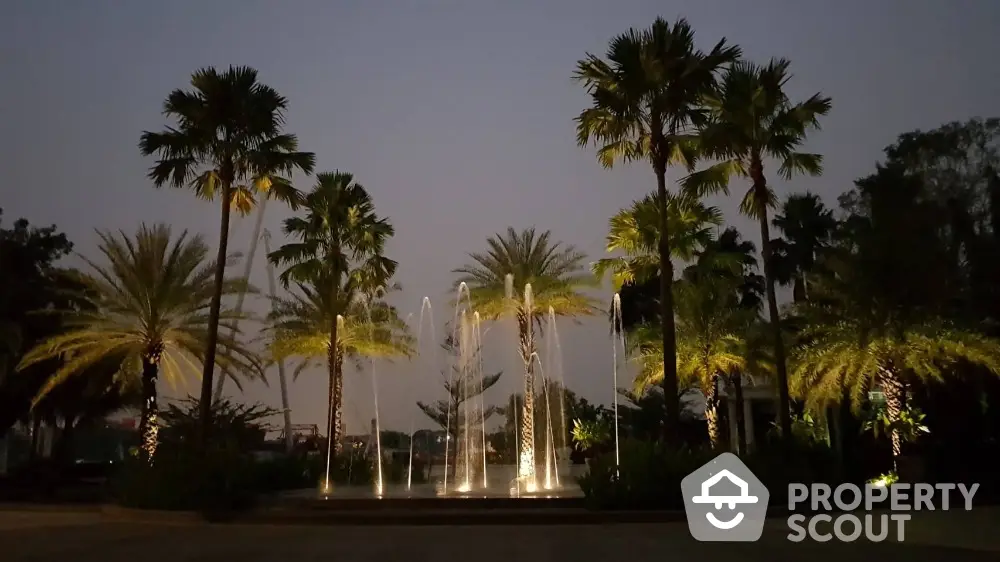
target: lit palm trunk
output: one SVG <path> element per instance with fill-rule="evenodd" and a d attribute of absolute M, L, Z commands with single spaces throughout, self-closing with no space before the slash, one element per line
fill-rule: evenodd
<path fill-rule="evenodd" d="M 529 484 L 535 481 L 534 434 L 534 361 L 535 346 L 533 338 L 531 318 L 523 308 L 517 312 L 517 319 L 519 334 L 519 349 L 521 357 L 524 362 L 524 394 L 521 421 L 520 450 L 518 472 L 518 476 L 526 480 Z"/>
<path fill-rule="evenodd" d="M 706 400 L 705 416 L 706 418 L 707 431 L 710 443 L 713 449 L 717 449 L 721 443 L 718 414 L 718 404 L 719 400 L 718 385 L 718 378 L 713 378 L 710 388 L 705 392 Z"/>
<path fill-rule="evenodd" d="M 162 346 L 152 348 L 143 359 L 141 384 L 142 398 L 142 406 L 139 433 L 141 437 L 141 454 L 144 461 L 152 464 L 158 443 L 158 412 L 157 397 L 158 365 L 162 352 Z"/>
<path fill-rule="evenodd" d="M 343 360 L 344 354 L 342 350 L 337 354 L 335 369 L 336 375 L 334 380 L 333 407 L 333 434 L 335 437 L 335 453 L 339 454 L 342 449 L 342 440 L 344 435 L 343 418 L 343 400 L 344 396 L 343 389 L 344 380 L 343 367 Z"/>
<path fill-rule="evenodd" d="M 905 388 L 903 384 L 892 370 L 888 368 L 882 368 L 877 381 L 885 397 L 886 419 L 890 428 L 889 432 L 891 441 L 894 467 L 898 469 L 898 459 L 901 455 L 902 438 L 897 425 L 904 407 L 905 397 Z"/>

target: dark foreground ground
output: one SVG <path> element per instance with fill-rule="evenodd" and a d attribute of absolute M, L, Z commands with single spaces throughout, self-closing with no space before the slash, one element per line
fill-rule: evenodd
<path fill-rule="evenodd" d="M 734 544 L 698 543 L 689 537 L 684 523 L 565 526 L 351 526 L 229 525 L 146 523 L 113 521 L 98 513 L 73 513 L 0 511 L 0 560 L 7 562 L 34 561 L 114 561 L 173 562 L 194 561 L 287 562 L 326 561 L 425 561 L 468 560 L 474 562 L 625 560 L 638 562 L 671 560 L 758 561 L 861 562 L 865 561 L 948 562 L 1000 559 L 1000 553 L 990 551 L 993 545 L 973 542 L 966 544 L 980 550 L 938 544 L 965 544 L 960 536 L 938 541 L 931 532 L 916 527 L 906 543 L 794 544 L 787 542 L 781 529 L 768 530 L 758 543 Z M 983 531 L 967 520 L 958 526 L 977 536 Z"/>

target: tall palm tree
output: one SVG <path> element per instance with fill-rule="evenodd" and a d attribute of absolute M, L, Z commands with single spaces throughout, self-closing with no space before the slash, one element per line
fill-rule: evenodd
<path fill-rule="evenodd" d="M 672 293 L 673 270 L 669 245 L 671 226 L 669 221 L 666 176 L 667 166 L 680 165 L 690 168 L 693 162 L 693 127 L 702 123 L 705 117 L 701 99 L 714 88 L 717 71 L 740 57 L 740 49 L 721 40 L 707 54 L 695 47 L 693 30 L 686 20 L 680 19 L 673 25 L 659 17 L 649 28 L 642 30 L 633 29 L 612 39 L 604 59 L 590 54 L 578 63 L 575 78 L 585 86 L 591 98 L 591 105 L 577 117 L 577 141 L 582 147 L 594 143 L 599 145 L 597 156 L 600 163 L 608 168 L 621 161 L 648 160 L 656 178 L 661 237 L 659 245 L 662 336 L 665 355 L 664 395 L 671 398 L 666 400 L 666 429 L 668 438 L 676 440 L 680 413 L 677 382 Z"/>
<path fill-rule="evenodd" d="M 596 300 L 582 293 L 581 289 L 596 286 L 595 279 L 583 267 L 585 255 L 571 246 L 552 241 L 550 230 L 537 235 L 535 228 L 518 231 L 509 227 L 505 235 L 497 234 L 487 239 L 488 252 L 468 254 L 473 262 L 452 271 L 459 275 L 456 285 L 467 284 L 473 308 L 486 320 L 496 320 L 506 317 L 516 318 L 519 337 L 519 351 L 524 364 L 524 403 L 521 417 L 520 452 L 518 475 L 530 484 L 535 478 L 534 435 L 535 359 L 537 349 L 533 330 L 543 324 L 550 308 L 559 316 L 577 316 L 595 314 Z M 531 284 L 531 299 L 523 298 L 519 291 Z"/>
<path fill-rule="evenodd" d="M 322 278 L 314 284 L 297 284 L 298 291 L 289 298 L 277 298 L 269 318 L 271 335 L 270 350 L 276 360 L 299 356 L 300 360 L 292 375 L 296 378 L 306 369 L 324 362 L 330 380 L 335 381 L 330 413 L 332 430 L 327 434 L 333 444 L 339 444 L 343 434 L 343 362 L 346 357 L 397 357 L 410 356 L 414 341 L 396 310 L 375 295 L 359 293 L 352 279 L 348 278 L 340 291 L 328 291 L 330 281 Z M 329 351 L 333 344 L 336 337 L 336 355 L 332 363 Z M 336 335 L 330 329 L 337 323 Z"/>
<path fill-rule="evenodd" d="M 838 223 L 831 210 L 827 208 L 819 197 L 811 193 L 802 193 L 790 194 L 783 204 L 780 212 L 771 223 L 782 232 L 783 238 L 772 240 L 772 249 L 773 267 L 776 280 L 781 284 L 793 284 L 793 301 L 798 302 L 808 299 L 807 274 L 812 271 L 818 253 L 830 244 Z"/>
<path fill-rule="evenodd" d="M 224 279 L 231 209 L 245 215 L 250 213 L 260 197 L 274 198 L 288 203 L 294 207 L 300 196 L 288 179 L 295 170 L 311 174 L 315 159 L 314 153 L 299 152 L 296 136 L 282 132 L 288 103 L 276 90 L 258 81 L 257 71 L 250 67 L 231 67 L 224 72 L 209 67 L 196 71 L 191 78 L 191 90 L 176 89 L 169 94 L 163 105 L 163 114 L 176 123 L 160 132 L 143 131 L 138 147 L 144 156 L 156 155 L 157 161 L 147 174 L 157 187 L 165 185 L 192 189 L 199 198 L 214 201 L 218 195 L 222 199 L 220 237 L 214 282 L 215 288 L 209 313 L 206 349 L 207 353 L 203 374 L 200 404 L 205 441 L 210 424 L 214 367 Z"/>
<path fill-rule="evenodd" d="M 298 240 L 284 245 L 269 255 L 269 260 L 277 266 L 287 266 L 278 278 L 287 289 L 294 282 L 324 293 L 320 298 L 331 305 L 345 303 L 356 294 L 373 295 L 386 288 L 397 267 L 396 262 L 384 256 L 385 243 L 395 234 L 389 221 L 376 215 L 373 201 L 363 186 L 355 182 L 351 174 L 338 172 L 316 174 L 317 183 L 305 197 L 305 217 L 289 217 L 284 224 L 284 233 Z M 330 368 L 328 391 L 329 410 L 340 416 L 338 389 L 343 387 L 338 369 Z M 341 342 L 336 313 L 326 318 L 328 342 Z M 343 361 L 337 346 L 328 345 L 326 349 L 328 365 L 337 366 Z M 331 418 L 327 433 L 330 447 L 336 447 L 338 423 Z M 351 290 L 344 294 L 346 286 Z"/>
<path fill-rule="evenodd" d="M 63 358 L 63 362 L 35 398 L 36 403 L 50 391 L 71 377 L 86 374 L 89 368 L 101 362 L 113 360 L 119 363 L 119 377 L 136 378 L 141 386 L 142 404 L 140 427 L 143 454 L 151 462 L 157 446 L 157 383 L 161 373 L 170 381 L 178 381 L 186 369 L 197 374 L 197 364 L 210 356 L 207 344 L 217 265 L 206 261 L 209 251 L 201 236 L 188 237 L 186 231 L 173 240 L 169 226 L 158 225 L 150 228 L 143 225 L 132 238 L 123 233 L 100 232 L 101 243 L 99 248 L 107 263 L 101 265 L 84 258 L 90 269 L 88 273 L 79 273 L 78 280 L 84 289 L 79 298 L 86 306 L 60 312 L 66 331 L 40 343 L 23 357 L 18 370 L 54 358 Z M 232 334 L 218 339 L 219 351 L 213 358 L 224 375 L 232 377 L 239 385 L 239 375 L 264 376 L 260 360 Z M 247 289 L 241 281 L 224 280 L 222 294 L 231 295 Z M 234 323 L 242 316 L 223 309 L 219 316 L 225 323 Z M 232 265 L 230 258 L 222 267 Z"/>
<path fill-rule="evenodd" d="M 784 89 L 789 77 L 789 60 L 776 59 L 763 66 L 741 61 L 728 68 L 724 74 L 718 92 L 708 100 L 712 118 L 700 130 L 700 153 L 720 161 L 683 179 L 684 190 L 696 196 L 719 192 L 728 193 L 728 185 L 733 176 L 750 179 L 750 186 L 740 205 L 741 212 L 759 221 L 768 308 L 774 345 L 779 399 L 779 416 L 782 435 L 791 436 L 791 420 L 784 346 L 782 340 L 779 313 L 775 294 L 771 239 L 769 229 L 768 209 L 774 206 L 775 196 L 764 174 L 764 160 L 770 158 L 779 162 L 778 174 L 787 180 L 800 172 L 818 176 L 822 171 L 822 155 L 798 151 L 808 132 L 819 128 L 818 118 L 829 113 L 831 100 L 817 93 L 801 103 L 791 103 Z"/>

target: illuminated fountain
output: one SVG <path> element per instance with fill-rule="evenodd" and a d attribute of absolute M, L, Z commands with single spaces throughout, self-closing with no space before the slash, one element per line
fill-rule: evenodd
<path fill-rule="evenodd" d="M 394 486 L 384 480 L 381 440 L 380 395 L 376 361 L 371 362 L 371 391 L 375 409 L 369 448 L 376 481 L 373 489 L 345 488 L 339 490 L 336 496 L 417 498 L 430 496 L 465 497 L 545 497 L 575 495 L 580 491 L 565 481 L 573 468 L 569 463 L 563 362 L 555 309 L 538 309 L 530 283 L 515 293 L 512 276 L 506 279 L 506 296 L 517 336 L 517 347 L 523 385 L 509 413 L 513 428 L 514 463 L 489 465 L 486 420 L 492 408 L 485 396 L 486 384 L 483 349 L 485 332 L 480 314 L 474 309 L 469 287 L 463 283 L 457 289 L 449 339 L 453 352 L 446 361 L 445 388 L 448 394 L 447 406 L 442 408 L 446 435 L 443 466 L 431 464 L 430 481 L 424 484 L 414 480 L 413 468 L 420 457 L 412 433 L 420 427 L 419 411 L 409 420 L 410 436 L 405 480 Z M 416 371 L 441 368 L 440 357 L 427 347 L 427 338 L 436 339 L 431 299 L 424 297 L 419 311 L 407 316 L 407 322 L 416 321 L 416 349 L 420 358 Z M 370 321 L 372 313 L 366 300 L 361 308 Z M 327 483 L 332 462 L 328 457 L 327 462 Z M 522 330 L 526 318 L 531 329 Z M 545 329 L 539 331 L 537 323 L 544 323 Z M 324 495 L 333 495 L 328 488 Z"/>

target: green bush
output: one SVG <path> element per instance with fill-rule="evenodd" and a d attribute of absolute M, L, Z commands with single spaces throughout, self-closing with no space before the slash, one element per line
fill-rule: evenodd
<path fill-rule="evenodd" d="M 114 494 L 119 503 L 126 507 L 143 509 L 203 511 L 207 514 L 221 514 L 253 507 L 258 492 L 254 476 L 254 461 L 250 456 L 230 449 L 211 449 L 203 454 L 198 454 L 189 448 L 160 448 L 152 465 L 138 458 L 131 458 L 126 462 L 114 483 Z"/>
<path fill-rule="evenodd" d="M 616 466 L 614 452 L 591 459 L 589 471 L 578 480 L 589 507 L 596 509 L 683 509 L 680 483 L 683 478 L 713 457 L 712 452 L 694 451 L 687 449 L 671 450 L 659 443 L 630 440 L 620 443 L 620 465 Z"/>
<path fill-rule="evenodd" d="M 841 483 L 842 479 L 837 473 L 837 462 L 833 450 L 823 442 L 811 440 L 795 439 L 788 444 L 776 439 L 759 442 L 756 448 L 742 460 L 770 491 L 770 503 L 774 505 L 787 501 L 788 484 L 793 482 L 806 484 L 823 483 L 834 485 Z"/>
<path fill-rule="evenodd" d="M 255 492 L 266 493 L 317 487 L 320 478 L 317 468 L 317 463 L 312 459 L 301 456 L 281 456 L 279 457 L 255 462 L 253 467 Z"/>

